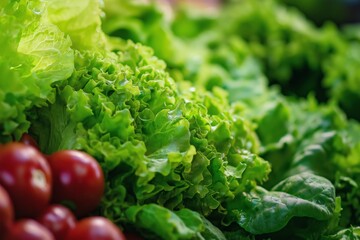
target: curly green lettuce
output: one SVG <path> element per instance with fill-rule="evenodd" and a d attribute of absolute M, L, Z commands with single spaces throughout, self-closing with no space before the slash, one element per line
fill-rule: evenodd
<path fill-rule="evenodd" d="M 71 48 L 71 40 L 49 20 L 45 3 L 36 0 L 28 1 L 10 1 L 4 1 L 0 14 L 0 28 L 2 29 L 0 35 L 0 42 L 2 49 L 0 56 L 0 69 L 1 73 L 0 86 L 0 141 L 8 141 L 13 138 L 18 139 L 22 133 L 28 130 L 30 123 L 27 119 L 26 113 L 31 107 L 45 105 L 47 101 L 53 102 L 55 94 L 52 84 L 70 77 L 74 68 L 74 54 Z"/>
<path fill-rule="evenodd" d="M 128 208 L 134 205 L 156 203 L 170 210 L 190 209 L 208 217 L 216 213 L 221 216 L 226 215 L 226 211 L 222 205 L 236 195 L 265 180 L 270 169 L 269 164 L 250 151 L 256 151 L 257 143 L 250 125 L 239 116 L 231 115 L 231 109 L 221 91 L 217 94 L 199 94 L 187 86 L 179 89 L 166 72 L 164 63 L 153 57 L 151 49 L 131 43 L 127 43 L 116 53 L 101 54 L 88 51 L 75 51 L 75 71 L 70 78 L 56 85 L 57 95 L 54 103 L 42 108 L 33 108 L 30 131 L 39 141 L 40 146 L 43 151 L 50 153 L 60 149 L 82 149 L 98 159 L 105 172 L 107 181 L 107 190 L 99 212 L 121 224 L 131 221 L 125 213 Z M 174 232 L 174 239 L 185 238 L 180 230 L 178 237 Z"/>

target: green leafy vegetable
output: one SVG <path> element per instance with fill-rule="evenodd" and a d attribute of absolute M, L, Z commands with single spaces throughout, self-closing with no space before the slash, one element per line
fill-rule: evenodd
<path fill-rule="evenodd" d="M 32 119 L 32 130 L 39 140 L 41 148 L 48 153 L 64 148 L 83 149 L 100 161 L 107 176 L 108 188 L 102 207 L 102 214 L 110 218 L 127 221 L 128 216 L 124 214 L 131 205 L 155 202 L 172 210 L 188 208 L 207 216 L 221 210 L 224 203 L 246 189 L 265 179 L 269 171 L 269 164 L 250 152 L 257 145 L 252 136 L 251 129 L 243 119 L 230 114 L 230 105 L 225 112 L 221 111 L 227 104 L 226 99 L 220 96 L 206 93 L 198 95 L 184 87 L 181 93 L 174 83 L 163 70 L 164 66 L 162 62 L 152 57 L 148 48 L 130 43 L 123 46 L 122 51 L 108 56 L 93 55 L 88 52 L 75 52 L 75 72 L 72 77 L 57 87 L 57 101 L 44 108 L 34 109 L 36 118 Z"/>
<path fill-rule="evenodd" d="M 327 221 L 334 216 L 335 204 L 335 190 L 332 184 L 327 179 L 307 173 L 294 175 L 282 181 L 278 184 L 268 191 L 260 187 L 254 189 L 236 202 L 233 202 L 230 207 L 237 210 L 238 214 L 237 219 L 238 224 L 248 231 L 254 234 L 263 234 L 277 231 L 285 227 L 290 220 L 295 217 L 301 217 L 304 225 L 305 221 L 309 221 L 308 226 L 311 224 L 317 224 L 316 221 Z M 318 227 L 317 231 L 324 230 Z"/>
<path fill-rule="evenodd" d="M 47 9 L 41 1 L 9 1 L 0 12 L 1 19 L 0 24 L 0 28 L 3 29 L 0 34 L 0 41 L 3 50 L 0 56 L 0 68 L 2 75 L 0 83 L 0 102 L 1 106 L 0 119 L 0 128 L 2 141 L 11 139 L 11 134 L 14 134 L 16 138 L 20 138 L 21 133 L 27 130 L 30 124 L 26 117 L 25 112 L 34 106 L 40 106 L 46 104 L 46 101 L 54 101 L 54 91 L 50 84 L 68 78 L 72 73 L 74 66 L 73 60 L 74 58 L 70 39 L 54 25 L 49 20 L 46 13 Z"/>
<path fill-rule="evenodd" d="M 167 209 L 154 204 L 148 204 L 150 205 L 134 206 L 130 207 L 126 212 L 130 221 L 134 222 L 136 226 L 141 229 L 145 229 L 149 232 L 153 232 L 154 233 L 163 239 L 213 239 L 224 240 L 226 239 L 222 232 L 214 226 L 211 223 L 198 213 L 185 208 L 175 212 L 172 212 Z"/>

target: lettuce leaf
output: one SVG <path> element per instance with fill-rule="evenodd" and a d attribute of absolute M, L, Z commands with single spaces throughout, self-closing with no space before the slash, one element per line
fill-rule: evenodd
<path fill-rule="evenodd" d="M 352 228 L 343 229 L 334 234 L 322 237 L 321 239 L 324 240 L 356 240 L 360 238 L 360 228 L 358 227 L 350 227 Z"/>
<path fill-rule="evenodd" d="M 70 36 L 74 49 L 95 49 L 98 51 L 106 47 L 106 41 L 104 33 L 101 30 L 101 8 L 100 10 L 101 1 L 87 0 L 83 0 L 74 2 L 70 0 L 62 1 L 64 0 L 50 0 L 47 10 L 50 21 L 56 25 L 61 31 Z"/>
<path fill-rule="evenodd" d="M 53 102 L 55 94 L 52 84 L 58 81 L 66 79 L 71 75 L 74 68 L 73 58 L 74 58 L 70 39 L 54 25 L 48 19 L 46 3 L 35 0 L 29 1 L 4 1 L 4 7 L 0 12 L 0 28 L 3 29 L 0 34 L 0 42 L 3 49 L 0 55 L 0 67 L 2 74 L 0 84 L 0 102 L 1 106 L 0 119 L 0 123 L 1 141 L 8 141 L 13 138 L 18 139 L 22 133 L 28 130 L 30 124 L 26 117 L 26 111 L 35 106 L 45 105 L 48 101 Z"/>
<path fill-rule="evenodd" d="M 146 204 L 148 205 L 137 206 L 133 206 L 126 210 L 126 214 L 128 215 L 128 219 L 139 229 L 147 231 L 149 235 L 154 234 L 163 239 L 202 239 L 200 240 L 211 239 L 224 240 L 226 239 L 222 232 L 209 221 L 198 213 L 185 208 L 174 212 L 155 204 Z"/>

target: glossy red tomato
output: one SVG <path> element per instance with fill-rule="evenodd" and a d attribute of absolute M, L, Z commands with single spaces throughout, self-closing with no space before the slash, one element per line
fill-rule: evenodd
<path fill-rule="evenodd" d="M 53 175 L 53 203 L 62 203 L 69 204 L 70 207 L 74 207 L 74 210 L 77 216 L 83 216 L 96 208 L 100 201 L 104 192 L 104 176 L 101 167 L 95 159 L 89 155 L 83 152 L 72 150 L 64 150 L 53 153 L 48 159 Z"/>
<path fill-rule="evenodd" d="M 13 207 L 10 198 L 8 194 L 2 186 L 0 184 L 0 239 L 3 239 L 4 234 L 5 234 L 12 223 L 14 218 Z"/>
<path fill-rule="evenodd" d="M 16 142 L 12 142 L 0 147 L 0 183 L 7 191 L 13 203 L 16 217 L 35 217 L 48 205 L 51 193 L 51 170 L 46 160 L 38 150 L 31 146 Z"/>
<path fill-rule="evenodd" d="M 20 141 L 21 142 L 27 145 L 33 146 L 34 147 L 39 150 L 40 149 L 37 143 L 32 136 L 27 133 L 24 133 L 21 138 Z"/>
<path fill-rule="evenodd" d="M 54 238 L 50 231 L 43 226 L 39 223 L 34 220 L 29 219 L 25 219 L 17 222 L 13 225 L 12 226 L 9 231 L 6 235 L 5 240 L 54 240 Z"/>
<path fill-rule="evenodd" d="M 118 227 L 109 220 L 103 217 L 89 217 L 82 220 L 78 223 L 74 229 L 70 230 L 66 240 L 80 240 L 78 239 L 85 240 L 127 240 L 123 234 Z"/>
<path fill-rule="evenodd" d="M 61 240 L 65 239 L 66 235 L 67 235 L 68 231 L 75 227 L 76 223 L 76 219 L 72 212 L 67 208 L 61 205 L 50 205 L 37 219 L 37 221 L 47 228 L 52 233 L 56 240 Z"/>

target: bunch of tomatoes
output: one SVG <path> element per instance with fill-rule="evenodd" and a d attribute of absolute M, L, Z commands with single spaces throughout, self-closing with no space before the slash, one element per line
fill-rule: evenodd
<path fill-rule="evenodd" d="M 73 150 L 62 150 L 47 156 L 41 153 L 34 139 L 29 134 L 24 134 L 20 141 L 0 145 L 0 239 L 9 240 L 85 240 L 89 239 L 125 240 L 125 236 L 119 228 L 106 218 L 98 216 L 85 217 L 99 205 L 104 191 L 104 177 L 101 167 L 95 159 L 84 152 Z"/>

